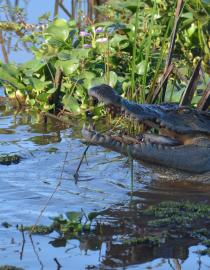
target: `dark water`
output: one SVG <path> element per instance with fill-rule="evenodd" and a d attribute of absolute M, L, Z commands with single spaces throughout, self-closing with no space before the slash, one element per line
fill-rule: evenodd
<path fill-rule="evenodd" d="M 133 193 L 131 189 L 130 167 L 128 160 L 116 153 L 107 151 L 99 147 L 91 146 L 86 156 L 88 163 L 84 162 L 79 173 L 79 178 L 76 183 L 73 176 L 86 146 L 80 141 L 80 131 L 83 120 L 77 120 L 68 128 L 53 120 L 49 120 L 47 125 L 39 123 L 38 115 L 28 112 L 15 112 L 2 107 L 0 113 L 0 153 L 19 153 L 23 158 L 20 163 L 9 166 L 0 165 L 0 179 L 1 183 L 0 196 L 1 209 L 0 214 L 1 223 L 6 221 L 13 226 L 9 228 L 0 225 L 0 265 L 10 264 L 29 269 L 60 269 L 54 258 L 62 265 L 62 269 L 210 269 L 210 260 L 208 256 L 201 256 L 194 252 L 204 248 L 197 242 L 191 239 L 181 239 L 171 241 L 159 247 L 134 246 L 128 247 L 121 243 L 120 239 L 129 235 L 132 231 L 141 229 L 141 217 L 137 210 L 162 201 L 187 199 L 191 201 L 209 201 L 210 189 L 208 181 L 202 184 L 195 181 L 191 182 L 189 176 L 167 171 L 166 169 L 149 168 L 137 162 L 134 163 L 134 176 Z M 69 211 L 83 211 L 87 214 L 93 211 L 104 210 L 104 214 L 99 218 L 103 225 L 103 233 L 77 237 L 68 240 L 64 239 L 56 232 L 46 235 L 33 235 L 31 239 L 27 233 L 24 234 L 25 242 L 23 246 L 23 235 L 17 230 L 16 225 L 30 225 L 34 224 L 56 187 L 59 180 L 61 184 L 53 198 L 49 202 L 39 221 L 39 224 L 51 224 L 51 218 Z M 129 220 L 129 226 L 124 224 L 125 220 Z"/>
<path fill-rule="evenodd" d="M 34 112 L 16 111 L 1 106 L 0 111 L 0 153 L 17 153 L 23 157 L 20 163 L 9 166 L 0 165 L 0 224 L 7 222 L 13 226 L 6 228 L 0 225 L 0 266 L 6 264 L 18 266 L 28 270 L 47 269 L 161 269 L 205 270 L 210 268 L 210 257 L 197 255 L 196 251 L 206 248 L 193 239 L 173 239 L 160 246 L 127 246 L 122 243 L 121 239 L 136 233 L 142 234 L 145 228 L 142 224 L 142 218 L 138 211 L 147 206 L 170 200 L 179 201 L 183 199 L 198 202 L 210 202 L 210 179 L 208 175 L 198 179 L 189 175 L 184 175 L 177 172 L 155 167 L 151 168 L 138 162 L 134 162 L 134 181 L 132 189 L 130 166 L 128 160 L 116 153 L 107 151 L 99 147 L 90 147 L 87 154 L 87 162 L 82 163 L 77 183 L 73 176 L 86 146 L 81 141 L 81 128 L 84 120 L 75 120 L 67 127 L 56 121 L 49 119 L 48 124 L 41 124 L 39 117 Z M 51 224 L 51 218 L 72 211 L 83 211 L 87 214 L 93 211 L 104 211 L 99 220 L 101 225 L 99 233 L 94 233 L 68 239 L 63 238 L 56 232 L 46 235 L 32 235 L 31 239 L 28 233 L 22 234 L 15 225 L 32 225 L 36 223 L 42 210 L 46 207 L 39 220 L 39 224 Z M 52 15 L 54 1 L 42 1 L 42 5 L 37 5 L 37 1 L 31 0 L 28 4 L 28 22 L 37 23 L 36 18 L 46 11 L 51 10 Z M 32 58 L 25 50 L 11 51 L 9 57 L 10 61 L 21 62 Z M 56 192 L 55 190 L 58 183 L 62 183 Z M 24 8 L 24 1 L 19 1 Z M 59 268 L 58 262 L 63 267 Z M 18 41 L 14 39 L 14 44 Z M 54 192 L 54 196 L 49 200 Z"/>

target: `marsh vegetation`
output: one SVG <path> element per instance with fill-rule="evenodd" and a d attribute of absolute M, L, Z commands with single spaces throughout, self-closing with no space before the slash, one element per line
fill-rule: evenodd
<path fill-rule="evenodd" d="M 69 269 L 70 265 L 77 269 L 209 269 L 210 188 L 208 176 L 204 179 L 174 170 L 150 166 L 131 160 L 113 152 L 96 147 L 89 147 L 81 141 L 81 130 L 84 121 L 94 121 L 100 130 L 114 129 L 124 129 L 128 124 L 125 120 L 105 118 L 106 112 L 101 104 L 93 104 L 88 97 L 88 89 L 93 86 L 104 83 L 111 86 L 125 98 L 140 103 L 150 103 L 173 102 L 207 110 L 209 105 L 210 13 L 210 2 L 206 0 L 164 1 L 113 0 L 107 1 L 53 1 L 53 7 L 35 22 L 30 21 L 33 11 L 28 8 L 28 20 L 24 4 L 30 2 L 13 1 L 1 1 L 0 41 L 2 52 L 0 67 L 1 98 L 0 103 L 0 174 L 1 184 L 0 269 Z M 21 48 L 30 53 L 31 57 L 30 61 L 12 61 L 12 50 Z M 138 130 L 137 126 L 128 126 L 131 131 Z"/>

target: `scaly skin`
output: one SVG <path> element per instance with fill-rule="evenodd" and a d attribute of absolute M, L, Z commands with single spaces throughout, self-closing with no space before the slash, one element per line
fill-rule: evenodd
<path fill-rule="evenodd" d="M 210 171 L 210 114 L 205 112 L 200 112 L 188 107 L 180 107 L 174 104 L 166 104 L 158 105 L 146 104 L 140 105 L 124 99 L 115 93 L 112 88 L 106 85 L 102 85 L 89 89 L 89 95 L 95 98 L 113 111 L 116 111 L 139 123 L 143 123 L 150 128 L 154 127 L 159 130 L 159 135 L 149 133 L 141 134 L 139 138 L 132 141 L 127 141 L 117 136 L 103 135 L 84 127 L 82 132 L 85 140 L 93 144 L 99 145 L 121 153 L 125 155 L 129 155 L 136 159 L 194 173 L 202 173 Z"/>

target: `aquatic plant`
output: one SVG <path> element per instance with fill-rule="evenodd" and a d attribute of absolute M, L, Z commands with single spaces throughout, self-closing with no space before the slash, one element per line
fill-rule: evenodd
<path fill-rule="evenodd" d="M 91 86 L 103 83 L 109 84 L 126 97 L 139 102 L 153 102 L 153 95 L 163 72 L 174 21 L 174 12 L 177 4 L 173 1 L 141 1 L 110 1 L 106 4 L 97 8 L 101 13 L 101 22 L 86 20 L 78 27 L 75 21 L 71 20 L 57 19 L 53 22 L 48 24 L 48 28 L 23 36 L 22 40 L 31 44 L 30 49 L 34 55 L 34 59 L 23 64 L 0 64 L 0 79 L 7 95 L 18 101 L 19 105 L 23 102 L 44 112 L 53 110 L 58 111 L 62 109 L 67 110 L 75 114 L 85 114 L 89 109 L 87 91 Z M 203 78 L 193 100 L 194 105 L 199 99 L 198 95 L 202 94 L 208 83 L 208 72 L 209 46 L 208 42 L 209 28 L 209 8 L 205 1 L 185 1 L 179 20 L 179 29 L 175 44 L 173 55 L 174 59 L 173 63 L 174 68 L 166 88 L 165 101 L 173 101 L 178 102 L 186 87 L 187 81 L 193 70 L 198 60 L 202 57 Z M 99 115 L 100 107 L 91 107 L 92 114 Z"/>
<path fill-rule="evenodd" d="M 1 165 L 5 165 L 18 164 L 20 162 L 21 158 L 19 155 L 15 154 L 0 154 L 0 163 Z"/>
<path fill-rule="evenodd" d="M 56 230 L 59 234 L 64 235 L 68 235 L 68 237 L 75 236 L 77 236 L 83 232 L 88 232 L 90 231 L 92 222 L 100 212 L 91 212 L 87 217 L 86 215 L 83 211 L 79 212 L 78 212 L 70 211 L 72 212 L 67 212 L 63 215 L 61 215 L 51 218 L 53 222 L 49 225 L 38 225 L 24 226 L 22 225 L 17 228 L 21 231 L 27 231 L 32 234 L 48 234 Z"/>
<path fill-rule="evenodd" d="M 210 206 L 206 204 L 200 203 L 192 203 L 188 201 L 179 202 L 175 202 L 172 201 L 168 202 L 162 202 L 158 205 L 154 205 L 150 207 L 146 210 L 145 209 L 144 214 L 153 216 L 156 219 L 148 221 L 148 226 L 157 227 L 167 226 L 168 227 L 176 227 L 174 228 L 182 227 L 184 228 L 189 226 L 198 219 L 200 219 L 208 217 L 210 213 Z"/>

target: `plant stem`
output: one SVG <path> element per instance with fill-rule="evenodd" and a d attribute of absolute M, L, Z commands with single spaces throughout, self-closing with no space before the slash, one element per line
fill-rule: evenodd
<path fill-rule="evenodd" d="M 148 27 L 149 31 L 147 44 L 146 47 L 145 65 L 144 72 L 142 80 L 143 86 L 143 88 L 140 95 L 141 99 L 140 101 L 141 103 L 145 103 L 146 83 L 147 85 L 147 74 L 149 63 L 149 59 L 152 52 L 152 47 L 151 49 L 152 41 L 152 30 L 154 27 L 154 19 L 157 7 L 156 5 L 156 1 L 154 1 L 154 3 L 151 16 L 150 22 Z"/>
<path fill-rule="evenodd" d="M 136 61 L 136 56 L 137 44 L 137 40 L 138 24 L 139 8 L 139 0 L 137 3 L 136 15 L 135 20 L 135 24 L 134 41 L 133 45 L 132 62 L 131 79 L 131 92 L 129 97 L 127 98 L 130 98 L 132 100 L 134 99 L 135 87 L 135 77 Z"/>

